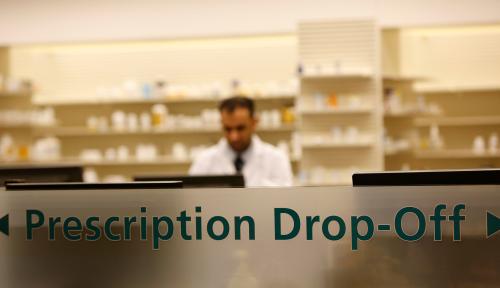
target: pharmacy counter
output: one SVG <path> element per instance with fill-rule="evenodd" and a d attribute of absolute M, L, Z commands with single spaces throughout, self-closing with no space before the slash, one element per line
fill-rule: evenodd
<path fill-rule="evenodd" d="M 6 287 L 232 287 L 422 287 L 446 286 L 467 287 L 498 287 L 500 283 L 499 249 L 500 237 L 500 218 L 500 186 L 478 186 L 376 187 L 328 187 L 233 189 L 145 189 L 46 191 L 0 191 L 0 217 L 9 214 L 1 220 L 0 229 L 10 235 L 0 234 L 2 280 L 7 283 Z"/>

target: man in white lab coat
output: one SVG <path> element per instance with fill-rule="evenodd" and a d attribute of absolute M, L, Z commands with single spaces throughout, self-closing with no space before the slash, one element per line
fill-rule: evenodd
<path fill-rule="evenodd" d="M 282 151 L 270 144 L 263 142 L 258 136 L 254 134 L 258 122 L 255 116 L 255 106 L 253 100 L 245 97 L 241 97 L 237 96 L 223 100 L 220 104 L 219 108 L 221 115 L 221 123 L 225 137 L 213 146 L 200 153 L 192 165 L 189 172 L 190 175 L 218 175 L 242 173 L 245 179 L 246 186 L 251 187 L 274 186 L 292 186 L 292 174 L 290 162 L 288 156 Z"/>

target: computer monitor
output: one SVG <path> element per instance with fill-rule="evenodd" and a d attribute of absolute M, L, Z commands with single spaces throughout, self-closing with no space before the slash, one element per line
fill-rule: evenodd
<path fill-rule="evenodd" d="M 10 166 L 8 167 L 0 167 L 0 187 L 5 186 L 5 182 L 15 181 L 16 182 L 39 183 L 68 182 L 83 182 L 83 168 L 80 166 Z"/>
<path fill-rule="evenodd" d="M 458 185 L 500 185 L 500 169 L 467 169 L 465 170 L 434 170 L 412 171 L 394 171 L 367 173 L 353 173 L 352 178 L 353 186 L 411 186 Z"/>
<path fill-rule="evenodd" d="M 134 181 L 174 181 L 178 180 L 183 182 L 183 188 L 223 188 L 236 187 L 236 188 L 245 186 L 244 177 L 241 175 L 199 175 L 193 176 L 189 175 L 139 175 L 134 177 Z"/>

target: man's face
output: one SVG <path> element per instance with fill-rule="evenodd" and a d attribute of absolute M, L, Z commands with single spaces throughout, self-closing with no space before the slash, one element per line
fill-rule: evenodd
<path fill-rule="evenodd" d="M 224 110 L 221 113 L 221 119 L 223 130 L 225 137 L 233 150 L 238 153 L 242 152 L 248 148 L 251 142 L 252 134 L 254 133 L 257 122 L 255 118 L 251 117 L 249 109 L 244 108 L 237 108 L 231 112 Z"/>

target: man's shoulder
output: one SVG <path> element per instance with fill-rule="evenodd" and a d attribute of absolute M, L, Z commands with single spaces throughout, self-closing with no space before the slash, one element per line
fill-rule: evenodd
<path fill-rule="evenodd" d="M 204 160 L 220 156 L 220 149 L 219 144 L 215 144 L 215 145 L 210 146 L 200 152 L 199 153 L 196 157 L 196 159 L 202 159 Z"/>
<path fill-rule="evenodd" d="M 282 159 L 286 160 L 289 158 L 288 157 L 285 152 L 282 151 L 282 150 L 271 144 L 263 141 L 261 141 L 261 148 L 263 153 L 268 157 L 272 157 L 275 159 Z"/>

